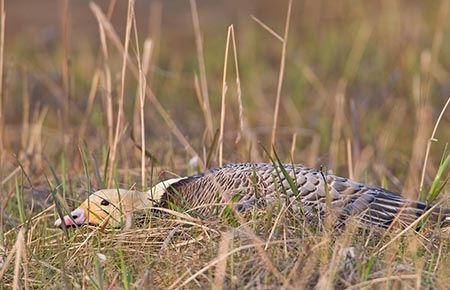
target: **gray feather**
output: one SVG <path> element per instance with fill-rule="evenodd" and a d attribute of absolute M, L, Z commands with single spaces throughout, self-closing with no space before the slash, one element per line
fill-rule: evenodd
<path fill-rule="evenodd" d="M 319 214 L 323 215 L 326 211 L 327 193 L 331 202 L 332 211 L 335 215 L 338 222 L 343 223 L 350 217 L 354 217 L 363 223 L 387 227 L 395 220 L 403 224 L 410 224 L 423 214 L 429 206 L 421 202 L 407 199 L 398 194 L 386 190 L 382 188 L 368 185 L 341 177 L 326 174 L 314 169 L 299 165 L 284 164 L 283 166 L 296 188 L 291 188 L 290 183 L 279 167 L 269 163 L 243 163 L 241 164 L 232 164 L 183 179 L 171 185 L 163 195 L 160 203 L 161 207 L 173 204 L 179 207 L 196 212 L 203 216 L 208 216 L 217 212 L 217 207 L 236 201 L 237 209 L 244 210 L 257 206 L 272 204 L 277 201 L 286 201 L 295 208 L 303 209 L 305 216 L 310 219 L 318 218 Z M 428 218 L 435 223 L 443 223 L 450 218 L 450 209 L 437 207 Z M 297 191 L 299 196 L 294 195 Z"/>

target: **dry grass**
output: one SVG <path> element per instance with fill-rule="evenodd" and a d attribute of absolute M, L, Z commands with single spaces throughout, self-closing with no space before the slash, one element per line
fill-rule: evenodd
<path fill-rule="evenodd" d="M 156 211 L 137 227 L 129 230 L 86 227 L 64 231 L 51 227 L 59 209 L 62 213 L 70 210 L 91 191 L 106 185 L 145 188 L 169 176 L 192 174 L 223 163 L 250 161 L 267 161 L 272 144 L 283 161 L 300 163 L 389 188 L 412 198 L 434 199 L 448 206 L 448 146 L 450 139 L 450 115 L 448 109 L 450 79 L 449 0 L 429 3 L 393 1 L 362 3 L 351 1 L 305 1 L 273 5 L 273 1 L 259 1 L 253 6 L 234 1 L 212 4 L 193 1 L 177 6 L 161 0 L 147 4 L 131 1 L 108 1 L 108 6 L 65 1 L 60 4 L 57 34 L 49 37 L 26 38 L 13 21 L 25 8 L 13 1 L 0 11 L 0 178 L 1 182 L 0 225 L 0 288 L 61 289 L 253 288 L 264 289 L 448 289 L 450 271 L 448 230 L 428 228 L 385 231 L 377 228 L 361 228 L 351 224 L 337 233 L 326 219 L 323 226 L 308 223 L 283 203 L 241 215 L 231 212 L 215 220 L 203 220 L 178 212 Z M 149 15 L 149 32 L 143 28 Z"/>

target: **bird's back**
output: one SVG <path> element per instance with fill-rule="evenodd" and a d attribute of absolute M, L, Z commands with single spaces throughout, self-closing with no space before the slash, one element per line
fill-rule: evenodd
<path fill-rule="evenodd" d="M 320 171 L 300 165 L 283 164 L 283 168 L 269 163 L 244 163 L 240 164 L 232 164 L 183 179 L 172 185 L 163 196 L 161 206 L 172 204 L 198 213 L 205 216 L 218 212 L 227 204 L 235 202 L 238 210 L 244 210 L 257 206 L 270 205 L 277 201 L 282 201 L 304 213 L 307 218 L 314 220 L 326 212 L 327 199 L 338 220 L 343 223 L 350 216 L 356 217 L 362 223 L 388 227 L 395 219 L 403 224 L 410 224 L 423 214 L 427 207 L 424 203 L 407 199 L 400 195 L 381 188 L 364 184 L 341 177 L 326 174 Z M 430 221 L 436 223 L 444 223 L 450 215 L 450 209 L 437 207 L 429 217 Z"/>

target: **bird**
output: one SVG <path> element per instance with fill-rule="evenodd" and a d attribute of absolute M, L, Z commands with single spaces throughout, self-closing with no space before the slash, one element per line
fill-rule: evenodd
<path fill-rule="evenodd" d="M 394 222 L 404 226 L 410 225 L 424 215 L 429 222 L 440 227 L 450 226 L 450 208 L 440 206 L 406 198 L 398 194 L 380 187 L 369 185 L 298 164 L 264 163 L 237 163 L 223 166 L 190 176 L 170 179 L 158 183 L 148 191 L 142 191 L 123 189 L 104 189 L 94 192 L 76 209 L 69 214 L 56 220 L 55 227 L 61 227 L 63 223 L 67 226 L 80 226 L 84 224 L 118 227 L 132 225 L 134 213 L 154 207 L 181 209 L 203 218 L 218 216 L 227 206 L 232 205 L 239 212 L 245 212 L 253 208 L 262 208 L 282 202 L 304 216 L 309 222 L 316 222 L 329 211 L 335 215 L 335 225 L 345 225 L 349 218 L 354 218 L 358 224 L 389 228 Z"/>

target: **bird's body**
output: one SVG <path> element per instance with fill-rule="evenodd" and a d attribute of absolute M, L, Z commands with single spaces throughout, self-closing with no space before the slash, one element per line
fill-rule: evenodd
<path fill-rule="evenodd" d="M 308 219 L 312 220 L 326 213 L 327 197 L 332 210 L 341 222 L 351 215 L 366 224 L 373 224 L 384 227 L 389 226 L 395 219 L 404 224 L 410 224 L 423 214 L 427 207 L 425 203 L 407 199 L 398 194 L 391 192 L 379 187 L 372 186 L 334 175 L 329 175 L 317 170 L 300 165 L 284 164 L 282 170 L 281 166 L 275 166 L 271 163 L 243 163 L 241 164 L 232 164 L 180 180 L 170 186 L 162 196 L 160 205 L 165 207 L 171 204 L 208 216 L 217 212 L 217 206 L 228 204 L 234 200 L 238 210 L 244 210 L 258 206 L 264 206 L 272 204 L 277 201 L 286 202 L 286 204 L 302 211 Z M 450 209 L 437 208 L 431 212 L 430 219 L 433 223 L 443 222 L 450 214 Z"/>
<path fill-rule="evenodd" d="M 244 211 L 251 208 L 265 206 L 280 202 L 303 213 L 308 220 L 315 220 L 327 212 L 327 204 L 331 206 L 330 212 L 334 213 L 338 222 L 343 223 L 350 217 L 354 218 L 360 223 L 387 227 L 396 221 L 404 225 L 410 224 L 416 220 L 431 207 L 422 202 L 407 199 L 398 194 L 386 190 L 382 188 L 368 185 L 341 177 L 326 174 L 318 170 L 299 165 L 286 164 L 282 166 L 274 165 L 270 163 L 243 163 L 232 164 L 188 177 L 168 180 L 160 183 L 146 193 L 133 192 L 140 195 L 139 200 L 146 197 L 150 202 L 146 201 L 145 206 L 154 205 L 165 207 L 173 205 L 204 217 L 218 214 L 226 205 L 235 204 L 238 211 Z M 429 212 L 428 220 L 432 223 L 438 225 L 445 225 L 450 222 L 450 208 L 436 207 Z M 117 190 L 107 190 L 105 197 L 109 194 L 117 195 Z M 65 224 L 72 224 L 70 219 L 64 218 Z M 58 220 L 55 225 L 60 225 L 62 220 Z M 85 219 L 84 223 L 92 221 Z M 110 211 L 104 210 L 105 214 Z"/>

